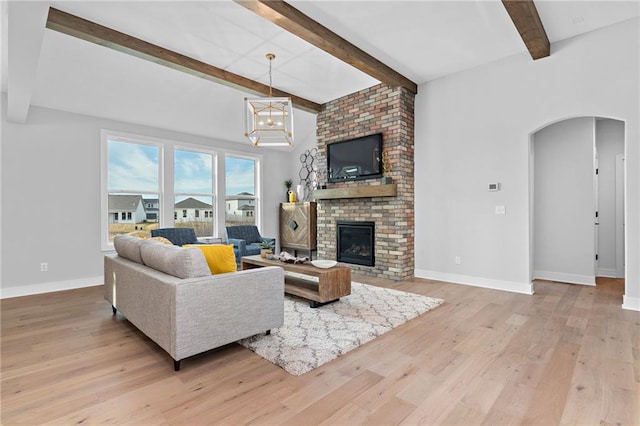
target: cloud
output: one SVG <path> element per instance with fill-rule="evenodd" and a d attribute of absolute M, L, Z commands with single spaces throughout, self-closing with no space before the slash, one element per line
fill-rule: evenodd
<path fill-rule="evenodd" d="M 212 169 L 213 155 L 209 154 L 187 151 L 176 150 L 175 155 L 174 173 L 175 177 L 175 187 L 174 191 L 177 193 L 187 193 L 194 194 L 198 193 L 205 194 L 211 194 L 213 191 L 213 184 Z"/>
<path fill-rule="evenodd" d="M 136 192 L 140 191 L 159 192 L 159 156 L 160 148 L 155 146 L 113 141 L 109 141 L 108 147 L 109 155 L 108 173 L 109 177 L 108 187 L 110 191 L 125 190 L 128 192 Z"/>
<path fill-rule="evenodd" d="M 245 192 L 255 194 L 255 162 L 254 160 L 231 157 L 225 157 L 226 187 L 226 195 L 233 195 Z"/>

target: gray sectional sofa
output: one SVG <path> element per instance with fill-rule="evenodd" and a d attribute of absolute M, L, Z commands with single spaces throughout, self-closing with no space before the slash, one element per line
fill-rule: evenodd
<path fill-rule="evenodd" d="M 117 255 L 107 255 L 104 260 L 105 298 L 112 306 L 114 315 L 118 311 L 173 358 L 175 371 L 179 371 L 181 359 L 263 332 L 282 326 L 284 319 L 284 270 L 278 267 L 269 267 L 212 275 L 201 251 L 197 248 L 184 248 L 121 234 L 113 240 Z"/>

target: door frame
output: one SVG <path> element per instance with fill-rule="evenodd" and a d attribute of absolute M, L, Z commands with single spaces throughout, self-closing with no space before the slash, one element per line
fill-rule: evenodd
<path fill-rule="evenodd" d="M 625 278 L 625 246 L 626 236 L 625 217 L 624 213 L 625 209 L 625 199 L 626 187 L 625 183 L 626 169 L 625 171 L 626 163 L 624 154 L 616 154 L 615 177 L 615 214 L 616 256 L 616 278 Z"/>

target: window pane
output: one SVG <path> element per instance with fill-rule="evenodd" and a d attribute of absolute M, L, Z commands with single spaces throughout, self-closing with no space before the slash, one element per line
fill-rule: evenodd
<path fill-rule="evenodd" d="M 156 207 L 159 199 L 148 195 L 136 194 L 110 193 L 108 196 L 108 216 L 109 242 L 112 242 L 115 235 L 124 234 L 135 231 L 145 231 L 149 233 L 153 229 L 158 228 L 158 215 L 157 206 L 155 210 L 145 207 L 149 204 L 153 204 L 154 199 Z"/>
<path fill-rule="evenodd" d="M 251 199 L 233 199 L 228 201 L 227 199 L 225 213 L 225 226 L 250 225 L 256 225 L 254 213 L 255 209 L 255 200 Z"/>
<path fill-rule="evenodd" d="M 130 189 L 138 191 L 157 193 L 159 188 L 159 147 L 155 146 L 109 140 L 108 143 L 108 189 L 110 192 L 116 190 L 126 190 Z"/>
<path fill-rule="evenodd" d="M 228 197 L 234 195 L 249 195 L 254 196 L 256 195 L 255 188 L 255 164 L 255 160 L 239 158 L 227 156 L 225 159 L 226 196 Z"/>
<path fill-rule="evenodd" d="M 176 150 L 174 154 L 174 180 L 175 200 L 174 215 L 176 227 L 189 227 L 194 229 L 198 237 L 213 237 L 214 227 L 213 217 L 205 216 L 204 213 L 213 210 L 213 166 L 214 154 L 182 150 Z"/>
<path fill-rule="evenodd" d="M 212 167 L 213 155 L 202 153 L 189 151 L 175 150 L 175 173 L 174 189 L 175 193 L 192 194 L 213 194 L 213 188 Z"/>
<path fill-rule="evenodd" d="M 177 196 L 176 199 L 174 215 L 175 221 L 175 227 L 188 227 L 194 229 L 197 237 L 209 237 L 213 236 L 213 217 L 205 217 L 204 212 L 212 211 L 212 197 L 200 196 L 189 197 L 183 196 Z"/>
<path fill-rule="evenodd" d="M 108 237 L 111 244 L 115 235 L 138 231 L 148 232 L 158 227 L 159 214 L 160 164 L 160 147 L 151 145 L 107 139 L 107 177 L 108 199 Z"/>
<path fill-rule="evenodd" d="M 255 225 L 256 191 L 255 192 L 256 182 L 256 160 L 227 156 L 225 159 L 225 186 L 226 190 L 225 211 L 225 226 L 246 225 Z"/>

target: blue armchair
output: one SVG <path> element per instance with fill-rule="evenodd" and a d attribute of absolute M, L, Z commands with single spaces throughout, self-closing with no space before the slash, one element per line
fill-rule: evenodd
<path fill-rule="evenodd" d="M 275 238 L 266 238 L 261 236 L 256 226 L 252 225 L 243 225 L 239 226 L 232 226 L 226 227 L 227 235 L 227 244 L 234 244 L 234 252 L 236 259 L 236 263 L 240 263 L 240 257 L 260 254 L 260 248 L 259 244 L 264 241 L 269 242 L 275 249 Z"/>
<path fill-rule="evenodd" d="M 201 244 L 198 240 L 195 232 L 193 228 L 162 228 L 158 229 L 151 230 L 151 236 L 154 237 L 158 236 L 166 238 L 170 241 L 175 245 L 181 246 L 187 244 Z"/>

